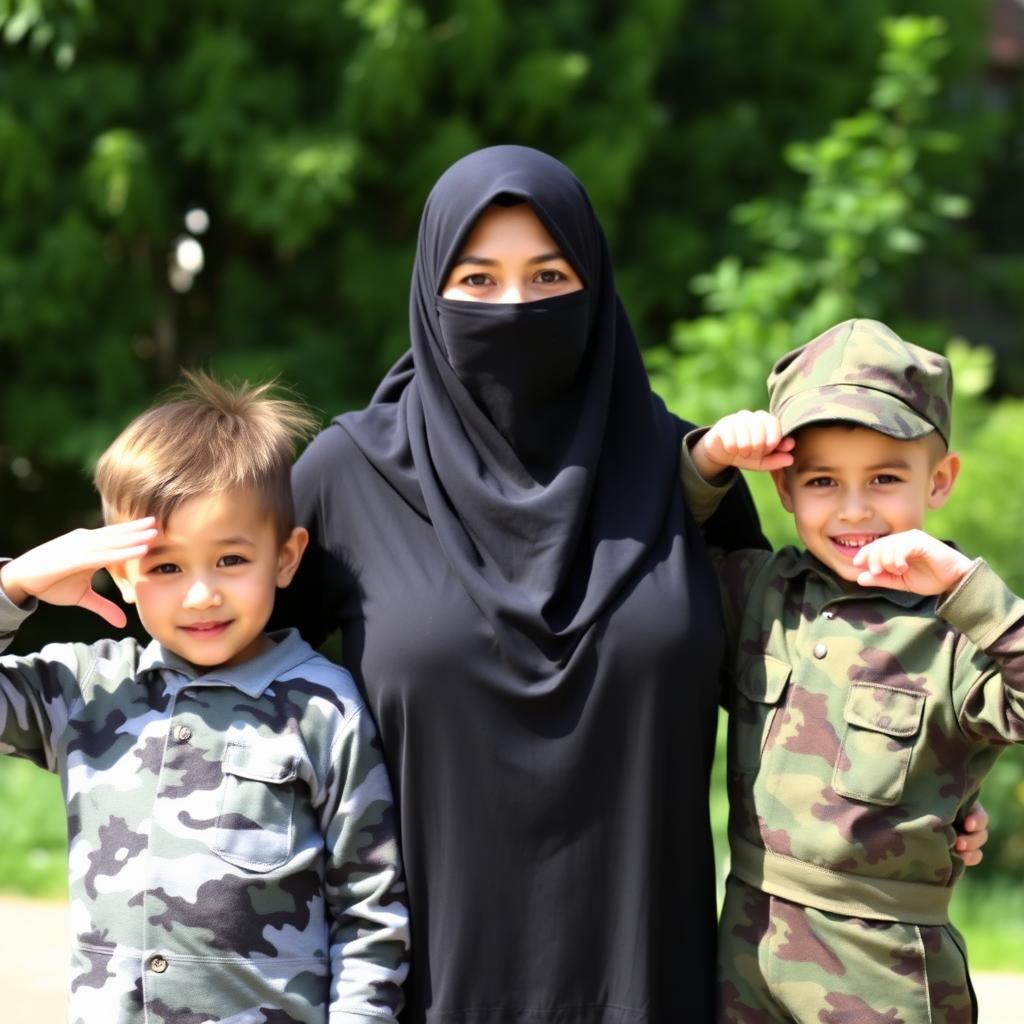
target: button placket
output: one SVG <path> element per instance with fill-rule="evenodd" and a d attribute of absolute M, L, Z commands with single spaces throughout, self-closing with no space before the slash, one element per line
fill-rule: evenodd
<path fill-rule="evenodd" d="M 176 731 L 171 724 L 175 719 L 181 691 L 176 688 L 171 690 L 169 703 L 164 714 L 165 727 L 168 731 L 164 735 L 164 750 L 155 792 L 149 839 L 145 853 L 143 881 L 144 887 L 142 899 L 143 913 L 142 948 L 151 948 L 166 937 L 166 933 L 152 924 L 153 914 L 153 892 L 163 851 L 158 848 L 158 837 L 162 831 L 161 812 L 168 813 L 173 809 L 173 804 L 169 807 L 162 792 L 166 784 L 165 774 L 168 759 L 174 756 L 168 739 L 176 735 Z M 169 965 L 167 960 L 161 953 L 154 953 L 144 963 L 149 974 L 162 975 L 167 971 Z M 151 997 L 144 982 L 143 997 L 147 1002 Z"/>

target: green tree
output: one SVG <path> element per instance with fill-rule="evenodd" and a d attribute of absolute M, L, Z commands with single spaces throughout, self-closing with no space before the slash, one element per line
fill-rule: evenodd
<path fill-rule="evenodd" d="M 733 220 L 748 234 L 755 257 L 746 263 L 737 255 L 724 256 L 712 270 L 695 278 L 694 287 L 706 312 L 675 324 L 669 343 L 647 353 L 653 383 L 672 408 L 697 422 L 711 422 L 731 410 L 765 407 L 765 379 L 774 359 L 839 321 L 854 316 L 882 317 L 907 337 L 937 349 L 945 348 L 955 370 L 954 443 L 964 462 L 952 501 L 928 522 L 937 534 L 954 538 L 965 551 L 986 556 L 1018 593 L 1024 593 L 1024 556 L 1017 531 L 1024 514 L 1024 491 L 1006 486 L 1024 439 L 1024 399 L 990 400 L 995 366 L 992 351 L 952 339 L 943 323 L 923 321 L 899 307 L 923 251 L 970 211 L 967 199 L 944 188 L 942 161 L 955 155 L 960 139 L 936 126 L 940 61 L 948 53 L 947 26 L 941 18 L 906 17 L 882 22 L 885 45 L 865 109 L 836 121 L 818 141 L 787 145 L 785 160 L 804 184 L 792 197 L 763 197 L 736 207 Z M 1018 750 L 998 765 L 984 796 L 997 824 L 987 854 L 991 872 L 1015 876 L 1024 865 L 1024 762 Z M 783 510 L 766 474 L 747 475 L 768 535 L 776 545 L 798 542 L 790 516 Z"/>

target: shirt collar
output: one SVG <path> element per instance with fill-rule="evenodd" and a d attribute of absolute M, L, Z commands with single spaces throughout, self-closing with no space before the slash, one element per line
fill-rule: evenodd
<path fill-rule="evenodd" d="M 825 586 L 825 597 L 824 604 L 840 600 L 883 600 L 903 608 L 913 608 L 935 599 L 930 596 L 881 587 L 861 587 L 841 579 L 808 551 L 804 550 L 794 559 L 783 565 L 779 574 L 789 581 L 803 574 L 811 574 L 817 576 Z"/>
<path fill-rule="evenodd" d="M 243 663 L 229 666 L 217 666 L 206 669 L 193 665 L 167 649 L 156 640 L 152 640 L 139 657 L 138 674 L 151 671 L 169 671 L 186 678 L 186 685 L 234 687 L 252 698 L 260 696 L 267 687 L 286 672 L 310 658 L 314 653 L 295 628 L 291 628 L 267 633 L 274 644 L 272 648 Z"/>

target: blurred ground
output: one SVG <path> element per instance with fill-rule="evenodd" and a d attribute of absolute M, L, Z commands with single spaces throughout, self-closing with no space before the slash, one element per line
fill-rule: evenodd
<path fill-rule="evenodd" d="M 4 1024 L 61 1024 L 65 1019 L 65 998 L 69 939 L 67 905 L 5 898 L 0 901 L 0 933 L 3 953 L 0 957 L 0 1000 Z"/>
<path fill-rule="evenodd" d="M 0 933 L 3 937 L 3 954 L 0 958 L 0 1002 L 3 1006 L 2 1024 L 63 1024 L 64 1020 L 68 934 L 67 909 L 65 905 L 5 898 L 0 900 Z M 981 974 L 975 976 L 974 981 L 980 1005 L 979 1024 L 1020 1024 L 1024 1002 L 1024 975 Z"/>

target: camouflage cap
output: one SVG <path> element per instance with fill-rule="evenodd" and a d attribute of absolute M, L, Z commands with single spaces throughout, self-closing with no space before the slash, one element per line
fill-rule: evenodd
<path fill-rule="evenodd" d="M 875 320 L 855 319 L 838 324 L 811 341 L 778 359 L 768 379 L 769 410 L 778 417 L 785 435 L 807 424 L 834 421 L 856 423 L 898 439 L 915 439 L 937 430 L 948 446 L 950 434 L 952 379 L 949 363 L 943 356 L 904 341 L 885 325 Z"/>

